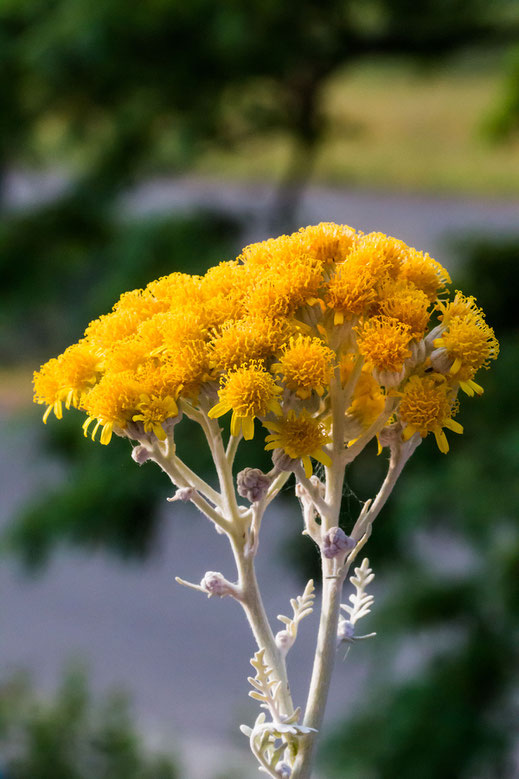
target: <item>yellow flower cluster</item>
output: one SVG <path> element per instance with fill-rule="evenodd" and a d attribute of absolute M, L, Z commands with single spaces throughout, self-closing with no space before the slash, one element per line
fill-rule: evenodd
<path fill-rule="evenodd" d="M 382 422 L 400 422 L 403 440 L 432 432 L 442 452 L 449 450 L 443 428 L 462 433 L 461 425 L 453 420 L 459 388 L 471 395 L 483 392 L 473 377 L 498 354 L 498 344 L 475 300 L 458 292 L 449 300 L 447 271 L 428 255 L 380 233 L 363 234 L 347 226 L 325 223 L 245 247 L 238 259 L 221 263 L 200 277 L 176 272 L 122 295 L 111 312 L 89 324 L 84 338 L 34 373 L 35 401 L 46 406 L 44 421 L 52 411 L 60 419 L 64 408 L 76 407 L 87 414 L 83 429 L 107 444 L 114 432 L 138 440 L 165 439 L 171 432 L 180 408 L 197 408 L 211 420 L 231 412 L 230 435 L 253 438 L 256 417 L 268 431 L 266 449 L 278 449 L 289 458 L 302 461 L 307 474 L 311 473 L 310 457 L 329 466 L 337 402 L 344 402 L 344 447 L 374 426 L 392 400 L 392 417 Z"/>

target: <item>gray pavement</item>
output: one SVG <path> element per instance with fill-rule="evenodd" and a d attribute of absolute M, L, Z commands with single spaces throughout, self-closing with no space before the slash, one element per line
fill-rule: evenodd
<path fill-rule="evenodd" d="M 299 220 L 301 224 L 312 224 L 323 220 L 345 223 L 366 232 L 377 230 L 400 238 L 410 245 L 425 250 L 450 269 L 455 259 L 455 254 L 450 247 L 453 240 L 462 240 L 469 235 L 516 234 L 519 230 L 519 199 L 475 198 L 361 191 L 344 188 L 313 185 L 308 188 L 302 200 Z M 121 211 L 129 216 L 174 212 L 190 212 L 195 208 L 206 208 L 248 216 L 247 240 L 262 240 L 267 234 L 266 217 L 275 195 L 271 184 L 228 182 L 193 176 L 152 179 L 136 187 L 121 199 Z M 55 198 L 67 188 L 67 175 L 54 172 L 13 171 L 7 178 L 6 199 L 12 208 L 22 208 Z"/>

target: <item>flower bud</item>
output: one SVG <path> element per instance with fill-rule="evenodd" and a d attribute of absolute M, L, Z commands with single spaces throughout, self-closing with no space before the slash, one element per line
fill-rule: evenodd
<path fill-rule="evenodd" d="M 448 374 L 454 361 L 452 357 L 450 357 L 447 351 L 444 347 L 433 349 L 430 356 L 431 364 L 435 371 L 442 374 Z"/>
<path fill-rule="evenodd" d="M 417 340 L 415 339 L 408 345 L 411 350 L 411 356 L 405 361 L 405 365 L 410 368 L 413 368 L 420 363 L 424 362 L 426 358 L 427 354 L 427 348 L 424 339 Z"/>
<path fill-rule="evenodd" d="M 325 534 L 323 538 L 322 549 L 323 556 L 329 559 L 336 557 L 341 554 L 351 550 L 355 547 L 356 543 L 353 538 L 347 536 L 341 528 L 337 527 L 331 527 Z"/>
<path fill-rule="evenodd" d="M 133 460 L 140 465 L 149 460 L 151 456 L 149 450 L 144 446 L 140 445 L 133 448 L 131 454 Z"/>
<path fill-rule="evenodd" d="M 355 632 L 355 626 L 350 621 L 345 619 L 341 617 L 339 621 L 337 637 L 337 643 L 339 644 L 343 641 L 351 642 L 353 640 Z"/>
<path fill-rule="evenodd" d="M 177 489 L 174 496 L 167 498 L 168 502 L 174 502 L 178 501 L 187 502 L 191 499 L 195 492 L 195 490 L 191 487 L 185 487 Z"/>
<path fill-rule="evenodd" d="M 281 779 L 290 779 L 292 773 L 292 769 L 285 761 L 281 761 L 276 765 L 275 769 L 280 778 Z"/>
<path fill-rule="evenodd" d="M 446 328 L 446 324 L 440 324 L 435 327 L 426 335 L 424 340 L 427 350 L 432 350 L 434 347 L 434 340 L 440 337 Z"/>
<path fill-rule="evenodd" d="M 379 384 L 387 388 L 392 388 L 398 386 L 405 376 L 405 368 L 403 367 L 399 372 L 379 369 L 373 369 L 373 376 Z"/>
<path fill-rule="evenodd" d="M 259 469 L 247 467 L 237 474 L 237 488 L 238 494 L 251 502 L 258 502 L 264 497 L 270 485 L 270 478 Z"/>
<path fill-rule="evenodd" d="M 207 571 L 200 583 L 200 586 L 208 593 L 209 597 L 215 596 L 224 597 L 233 593 L 234 589 L 230 582 L 228 582 L 220 572 Z"/>
<path fill-rule="evenodd" d="M 277 647 L 284 653 L 288 652 L 291 647 L 293 643 L 293 638 L 287 629 L 283 629 L 278 632 L 275 636 L 275 642 Z"/>

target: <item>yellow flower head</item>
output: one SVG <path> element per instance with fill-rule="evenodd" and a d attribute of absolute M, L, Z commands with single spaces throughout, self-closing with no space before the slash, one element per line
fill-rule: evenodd
<path fill-rule="evenodd" d="M 285 253 L 291 253 L 293 246 L 293 242 L 291 242 L 289 236 L 283 235 L 276 238 L 272 238 L 259 242 L 251 244 L 243 248 L 242 252 L 237 259 L 251 268 L 257 273 L 263 268 L 271 267 L 274 263 L 274 257 L 279 256 L 280 251 L 285 251 Z"/>
<path fill-rule="evenodd" d="M 326 222 L 247 246 L 236 260 L 221 262 L 201 276 L 175 272 L 121 295 L 111 312 L 89 323 L 83 339 L 34 374 L 34 400 L 46 406 L 44 421 L 52 412 L 61 419 L 64 407 L 75 406 L 86 412 L 85 434 L 94 422 L 93 436 L 100 427 L 102 443 L 108 443 L 113 431 L 137 435 L 137 429 L 162 439 L 179 402 L 186 401 L 204 415 L 208 398 L 215 397 L 219 380 L 219 401 L 208 413 L 214 419 L 231 410 L 231 433 L 250 439 L 254 433 L 254 420 L 282 416 L 281 400 L 294 411 L 273 424 L 270 442 L 290 452 L 299 451 L 308 472 L 313 452 L 321 452 L 322 435 L 328 435 L 308 410 L 327 407 L 330 400 L 318 401 L 326 393 L 338 362 L 348 405 L 344 410 L 348 442 L 372 424 L 386 407 L 387 393 L 399 398 L 398 388 L 405 386 L 400 400 L 406 436 L 434 431 L 442 451 L 447 449 L 442 427 L 457 425 L 452 420 L 453 399 L 458 387 L 470 395 L 484 391 L 473 379 L 476 373 L 498 355 L 499 345 L 474 298 L 458 293 L 448 302 L 448 272 L 433 258 L 384 233 L 357 233 L 351 227 Z M 316 446 L 294 444 L 299 434 L 308 442 L 315 436 Z M 430 309 L 436 312 L 439 323 L 430 329 Z"/>
<path fill-rule="evenodd" d="M 310 256 L 302 255 L 295 255 L 288 257 L 281 254 L 272 267 L 263 269 L 259 278 L 249 294 L 247 300 L 247 308 L 251 315 L 277 317 L 286 316 L 305 304 L 312 305 L 318 299 L 320 288 L 322 284 L 322 264 Z"/>
<path fill-rule="evenodd" d="M 345 319 L 360 315 L 367 311 L 376 298 L 375 284 L 377 279 L 370 266 L 365 264 L 356 257 L 349 259 L 337 266 L 336 272 L 328 284 L 326 296 L 327 305 L 334 311 L 334 324 L 342 324 Z"/>
<path fill-rule="evenodd" d="M 347 225 L 340 225 L 325 222 L 318 225 L 301 228 L 298 234 L 303 248 L 309 255 L 316 258 L 326 264 L 344 261 L 350 252 L 355 236 L 355 230 Z"/>
<path fill-rule="evenodd" d="M 274 432 L 266 437 L 267 444 L 265 450 L 282 449 L 291 459 L 302 459 L 306 476 L 310 477 L 312 473 L 311 457 L 327 466 L 331 466 L 331 457 L 321 448 L 326 444 L 331 443 L 332 439 L 328 432 L 324 423 L 310 416 L 304 410 L 298 417 L 294 411 L 289 411 L 288 415 L 278 420 L 265 423 L 266 427 Z"/>
<path fill-rule="evenodd" d="M 60 358 L 61 376 L 62 387 L 60 391 L 68 409 L 71 405 L 78 407 L 82 395 L 90 390 L 99 376 L 101 366 L 99 354 L 93 350 L 86 340 L 81 340 L 80 342 L 68 348 Z"/>
<path fill-rule="evenodd" d="M 143 320 L 139 313 L 134 314 L 130 311 L 120 311 L 104 315 L 91 322 L 86 329 L 85 336 L 94 349 L 98 349 L 101 351 L 109 350 L 118 341 L 120 341 L 134 334 Z"/>
<path fill-rule="evenodd" d="M 202 383 L 210 379 L 209 368 L 209 351 L 208 344 L 205 339 L 206 334 L 196 314 L 190 308 L 186 311 L 177 311 L 162 315 L 159 325 L 162 336 L 162 346 L 157 349 L 155 353 L 162 360 L 175 364 L 179 383 L 183 384 L 183 394 L 190 396 L 196 396 Z"/>
<path fill-rule="evenodd" d="M 478 307 L 474 296 L 465 296 L 461 291 L 456 291 L 453 301 L 438 301 L 436 308 L 439 312 L 438 317 L 442 323 L 446 325 L 452 317 L 462 317 L 472 312 L 478 313 L 480 316 L 484 317 L 482 310 Z"/>
<path fill-rule="evenodd" d="M 141 364 L 134 373 L 141 389 L 141 393 L 164 400 L 171 397 L 176 400 L 184 386 L 181 379 L 183 378 L 177 362 L 167 357 L 162 356 L 160 359 L 152 358 Z"/>
<path fill-rule="evenodd" d="M 175 272 L 149 283 L 144 291 L 158 301 L 162 302 L 166 306 L 165 310 L 176 306 L 178 302 L 188 300 L 192 301 L 201 299 L 200 285 L 201 277 L 184 273 Z"/>
<path fill-rule="evenodd" d="M 164 358 L 175 365 L 175 371 L 178 378 L 178 382 L 182 385 L 182 394 L 188 397 L 196 397 L 202 384 L 211 380 L 212 376 L 210 372 L 209 363 L 209 353 L 207 343 L 200 339 L 197 340 L 187 341 L 177 347 L 179 348 L 167 352 Z"/>
<path fill-rule="evenodd" d="M 99 377 L 101 368 L 99 354 L 93 350 L 87 341 L 83 340 L 69 347 L 59 358 L 50 361 L 34 374 L 35 401 L 39 403 L 46 403 L 48 407 L 44 416 L 45 422 L 52 410 L 57 417 L 61 419 L 63 401 L 68 409 L 71 405 L 78 407 L 83 394 L 89 391 Z"/>
<path fill-rule="evenodd" d="M 245 313 L 245 299 L 250 287 L 250 276 L 249 269 L 235 261 L 231 262 L 223 262 L 207 271 L 201 282 L 200 286 L 203 298 L 203 306 L 207 323 L 213 328 L 219 326 L 228 320 L 240 319 Z"/>
<path fill-rule="evenodd" d="M 398 412 L 403 428 L 403 439 L 408 440 L 414 433 L 419 433 L 422 438 L 426 437 L 429 432 L 434 433 L 438 447 L 442 453 L 448 453 L 449 447 L 443 428 L 445 427 L 457 433 L 463 433 L 463 427 L 452 418 L 456 411 L 453 391 L 445 377 L 441 374 L 433 373 L 421 377 L 416 375 L 410 377 L 403 390 Z"/>
<path fill-rule="evenodd" d="M 189 341 L 205 339 L 206 331 L 201 320 L 200 312 L 187 307 L 175 310 L 161 315 L 154 318 L 158 324 L 162 335 L 163 345 L 163 351 L 168 352 L 168 351 L 175 352 L 178 345 Z"/>
<path fill-rule="evenodd" d="M 289 327 L 287 320 L 255 316 L 249 316 L 240 320 L 226 323 L 215 335 L 210 345 L 210 363 L 217 371 L 225 371 L 253 360 L 265 360 L 274 354 L 288 336 Z"/>
<path fill-rule="evenodd" d="M 254 417 L 265 417 L 270 411 L 280 416 L 282 412 L 278 397 L 282 390 L 275 382 L 270 373 L 266 371 L 262 364 L 256 361 L 232 370 L 222 381 L 222 385 L 219 392 L 219 401 L 209 412 L 209 417 L 218 418 L 232 409 L 231 428 L 231 434 L 237 436 L 241 430 L 246 441 L 252 439 L 254 434 Z"/>
<path fill-rule="evenodd" d="M 113 308 L 113 312 L 102 316 L 90 323 L 85 332 L 87 338 L 94 348 L 105 350 L 111 349 L 115 342 L 120 341 L 136 333 L 140 325 L 154 315 L 168 309 L 170 305 L 156 299 L 147 291 L 134 290 L 123 294 Z"/>
<path fill-rule="evenodd" d="M 105 351 L 103 362 L 103 367 L 105 371 L 114 373 L 128 371 L 137 371 L 138 367 L 149 359 L 153 351 L 157 346 L 153 339 L 149 340 L 145 338 L 139 337 L 139 333 L 124 340 L 115 343 L 111 349 Z"/>
<path fill-rule="evenodd" d="M 136 289 L 122 294 L 117 302 L 113 307 L 113 311 L 118 314 L 126 313 L 136 318 L 139 317 L 140 321 L 144 321 L 155 314 L 169 309 L 169 301 L 164 301 L 156 298 L 147 290 Z"/>
<path fill-rule="evenodd" d="M 400 277 L 412 283 L 426 294 L 430 301 L 434 301 L 438 293 L 442 291 L 451 280 L 449 274 L 444 267 L 426 253 L 420 252 L 414 249 L 410 249 L 403 260 L 399 273 Z"/>
<path fill-rule="evenodd" d="M 168 419 L 174 417 L 178 414 L 178 407 L 173 397 L 164 397 L 150 396 L 146 394 L 142 394 L 137 409 L 139 413 L 132 416 L 132 421 L 141 421 L 144 427 L 144 431 L 148 433 L 152 433 L 161 441 L 165 440 L 167 434 L 162 424 Z"/>
<path fill-rule="evenodd" d="M 404 280 L 387 279 L 378 287 L 378 299 L 374 307 L 377 314 L 397 320 L 409 326 L 411 338 L 422 338 L 426 330 L 429 319 L 429 310 L 430 302 L 428 296 L 421 290 Z"/>
<path fill-rule="evenodd" d="M 272 366 L 272 370 L 283 375 L 283 382 L 288 389 L 295 391 L 297 395 L 303 399 L 309 397 L 314 389 L 320 397 L 329 383 L 331 375 L 334 356 L 333 351 L 325 345 L 321 339 L 301 335 L 296 338 L 291 337 L 289 343 L 285 348 L 279 362 Z"/>
<path fill-rule="evenodd" d="M 358 328 L 358 336 L 357 340 L 359 352 L 365 357 L 368 365 L 379 371 L 387 371 L 393 373 L 398 373 L 403 369 L 404 361 L 412 355 L 408 345 L 411 338 L 411 330 L 409 326 L 395 319 L 384 316 L 377 316 L 370 319 Z"/>
<path fill-rule="evenodd" d="M 445 350 L 449 358 L 453 360 L 449 373 L 459 382 L 461 387 L 471 395 L 476 391 L 481 390 L 472 380 L 477 371 L 483 367 L 488 367 L 489 361 L 497 358 L 499 351 L 499 345 L 492 328 L 486 324 L 481 311 L 472 310 L 464 316 L 454 316 L 448 319 L 448 326 L 441 336 L 434 340 L 434 347 Z"/>
<path fill-rule="evenodd" d="M 134 377 L 131 371 L 114 374 L 106 374 L 82 400 L 81 408 L 89 415 L 83 426 L 85 436 L 88 435 L 90 425 L 95 419 L 96 421 L 92 434 L 92 441 L 101 425 L 102 429 L 100 440 L 102 444 L 109 444 L 115 427 L 123 430 L 127 427 L 138 407 L 142 391 L 142 386 Z"/>
<path fill-rule="evenodd" d="M 347 411 L 348 415 L 359 422 L 362 428 L 367 428 L 384 412 L 386 397 L 378 382 L 374 379 L 372 375 L 363 371 L 360 375 L 355 388 L 351 404 Z"/>
<path fill-rule="evenodd" d="M 364 262 L 370 266 L 376 276 L 380 279 L 385 275 L 389 273 L 393 277 L 397 275 L 400 266 L 410 249 L 403 241 L 379 232 L 373 232 L 362 236 L 357 239 L 352 257 L 364 258 Z"/>
<path fill-rule="evenodd" d="M 54 412 L 57 419 L 62 419 L 62 381 L 60 360 L 57 358 L 52 358 L 33 374 L 34 394 L 34 402 L 41 404 L 45 404 L 47 407 L 42 420 L 46 423 L 51 412 Z"/>

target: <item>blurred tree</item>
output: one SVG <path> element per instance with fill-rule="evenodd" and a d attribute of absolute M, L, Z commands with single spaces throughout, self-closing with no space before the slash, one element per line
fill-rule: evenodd
<path fill-rule="evenodd" d="M 500 98 L 495 108 L 490 114 L 485 123 L 485 127 L 491 139 L 499 141 L 509 139 L 518 133 L 519 129 L 519 48 L 514 48 L 507 57 L 505 82 Z"/>
<path fill-rule="evenodd" d="M 43 702 L 35 698 L 26 677 L 18 676 L 4 681 L 0 687 L 0 773 L 4 779 L 176 779 L 179 775 L 171 759 L 165 756 L 151 755 L 144 749 L 131 721 L 127 700 L 119 694 L 111 694 L 99 705 L 91 701 L 84 673 L 73 669 L 65 675 L 55 700 Z"/>
<path fill-rule="evenodd" d="M 438 62 L 447 55 L 468 46 L 489 45 L 513 38 L 519 21 L 509 0 L 424 0 L 420 4 L 407 0 L 332 0 L 279 3 L 272 0 L 240 0 L 225 4 L 202 0 L 187 4 L 178 0 L 157 0 L 129 6 L 120 0 L 108 0 L 95 6 L 88 0 L 5 0 L 0 9 L 0 41 L 4 41 L 0 93 L 4 102 L 0 134 L 0 150 L 6 167 L 36 151 L 35 137 L 50 126 L 62 129 L 62 140 L 67 143 L 78 174 L 74 188 L 83 202 L 108 205 L 116 193 L 153 169 L 166 149 L 169 170 L 186 168 L 207 143 L 233 144 L 244 135 L 283 129 L 293 138 L 293 155 L 282 183 L 276 211 L 280 223 L 293 216 L 297 195 L 309 175 L 323 129 L 322 96 L 327 79 L 338 70 L 367 58 L 394 56 L 421 62 Z M 82 149 L 82 163 L 77 156 L 78 144 Z"/>
<path fill-rule="evenodd" d="M 0 354 L 4 360 L 14 362 L 23 354 L 26 361 L 48 356 L 49 350 L 60 351 L 72 340 L 81 336 L 90 320 L 108 311 L 124 290 L 145 286 L 148 281 L 176 270 L 198 273 L 225 258 L 233 251 L 238 222 L 230 218 L 203 213 L 179 217 L 157 217 L 132 221 L 113 218 L 105 209 L 70 198 L 53 203 L 32 212 L 11 215 L 0 223 L 1 266 L 4 282 L 0 315 Z"/>
<path fill-rule="evenodd" d="M 519 618 L 519 528 L 517 524 L 519 452 L 519 424 L 513 411 L 519 391 L 519 335 L 513 295 L 517 285 L 517 242 L 512 240 L 497 243 L 483 240 L 464 249 L 470 257 L 463 286 L 476 294 L 501 340 L 502 352 L 493 372 L 485 380 L 485 395 L 475 404 L 462 406 L 460 417 L 468 432 L 454 442 L 448 455 L 442 459 L 427 440 L 416 452 L 370 541 L 370 560 L 384 585 L 376 620 L 379 637 L 372 646 L 374 657 L 366 703 L 355 709 L 323 748 L 327 776 L 345 779 L 435 779 L 439 776 L 455 779 L 514 779 L 518 774 L 516 746 Z M 396 671 L 407 647 L 419 648 L 420 661 L 415 669 Z"/>

